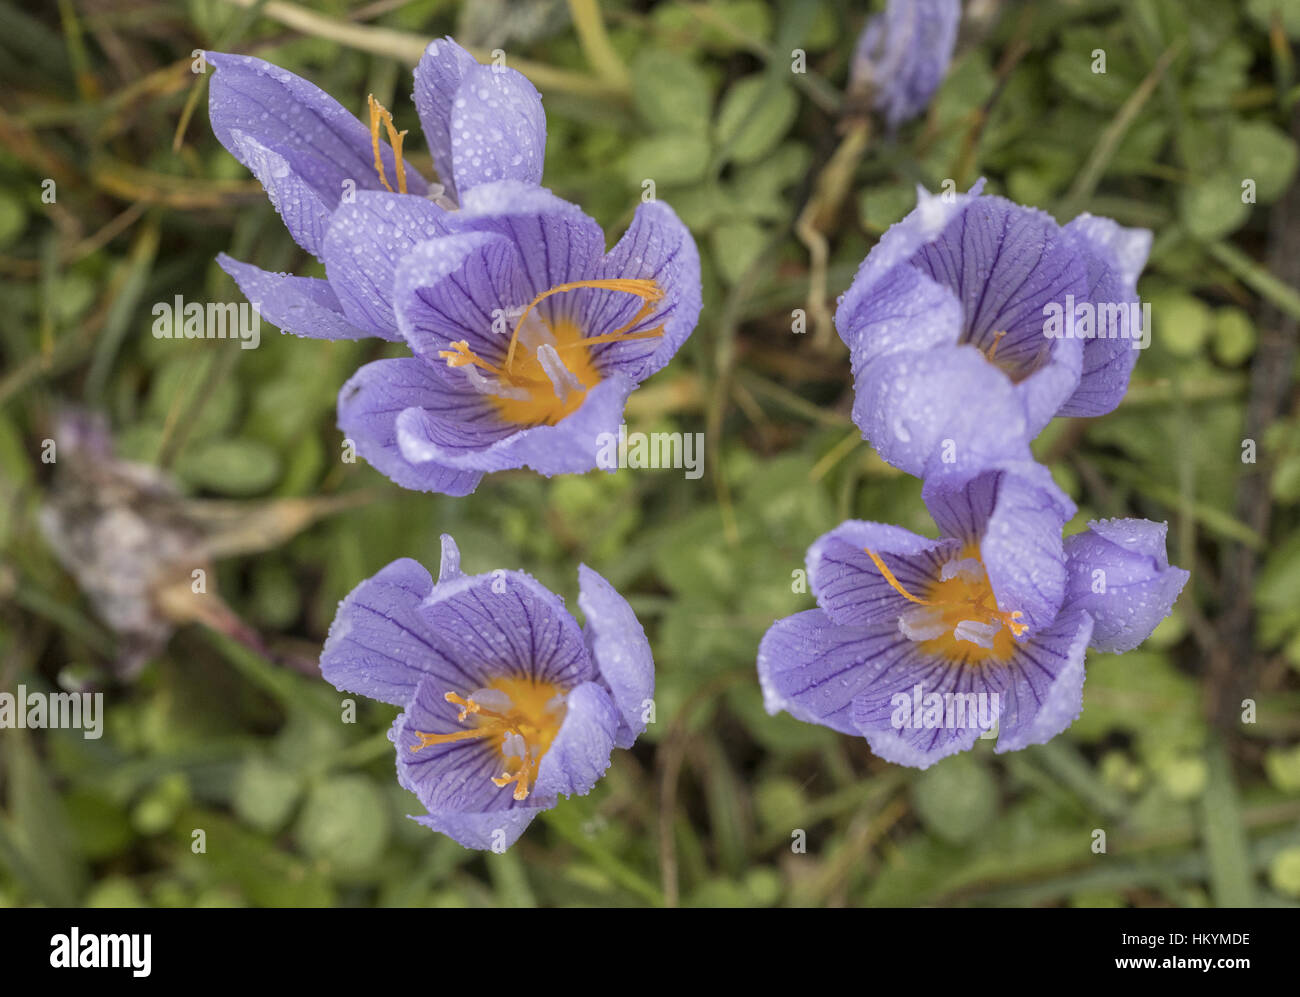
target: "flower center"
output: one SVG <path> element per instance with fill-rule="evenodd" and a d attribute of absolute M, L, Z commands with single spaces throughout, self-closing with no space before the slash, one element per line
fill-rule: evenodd
<path fill-rule="evenodd" d="M 923 599 L 907 591 L 880 557 L 870 549 L 866 551 L 887 583 L 916 606 L 899 615 L 899 630 L 913 641 L 920 643 L 925 651 L 952 660 L 978 663 L 989 659 L 1006 660 L 1016 647 L 1015 640 L 1027 631 L 1028 625 L 1020 621 L 1021 611 L 1000 612 L 977 546 L 970 543 L 956 557 L 944 564 L 937 579 L 930 584 Z"/>
<path fill-rule="evenodd" d="M 467 341 L 452 342 L 449 349 L 438 352 L 450 367 L 464 368 L 474 388 L 491 396 L 503 420 L 525 426 L 554 425 L 580 407 L 588 389 L 599 383 L 601 377 L 593 362 L 589 349 L 600 344 L 662 337 L 663 327 L 635 332 L 628 331 L 648 317 L 665 294 L 653 279 L 614 278 L 577 281 L 559 284 L 537 295 L 520 311 L 503 361 L 498 366 L 472 352 Z M 633 295 L 643 303 L 629 322 L 609 333 L 586 337 L 576 324 L 566 319 L 546 320 L 535 309 L 545 298 L 582 288 L 610 290 Z"/>
<path fill-rule="evenodd" d="M 413 753 L 429 746 L 467 740 L 492 739 L 502 757 L 503 773 L 491 780 L 499 788 L 514 784 L 513 799 L 520 801 L 526 799 L 537 776 L 542 758 L 552 745 L 567 712 L 564 693 L 551 683 L 526 679 L 502 678 L 464 698 L 453 691 L 446 693 L 445 700 L 461 707 L 458 720 L 472 724 L 467 729 L 445 734 L 415 732 L 421 743 L 410 748 Z"/>

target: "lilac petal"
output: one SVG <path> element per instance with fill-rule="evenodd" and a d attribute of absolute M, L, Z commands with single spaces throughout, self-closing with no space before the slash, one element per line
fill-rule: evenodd
<path fill-rule="evenodd" d="M 422 746 L 417 732 L 432 734 L 452 734 L 471 729 L 471 723 L 458 720 L 460 707 L 446 700 L 445 695 L 457 689 L 428 676 L 419 685 L 405 711 L 395 721 L 390 736 L 395 745 L 398 779 L 402 787 L 415 794 L 426 809 L 432 812 L 504 812 L 516 809 L 534 809 L 537 799 L 527 801 L 531 806 L 522 807 L 513 797 L 513 788 L 497 786 L 492 780 L 504 774 L 506 766 L 497 738 L 489 737 Z"/>
<path fill-rule="evenodd" d="M 430 462 L 414 464 L 404 456 L 398 441 L 397 419 L 405 410 L 448 395 L 446 384 L 428 364 L 416 358 L 399 358 L 376 361 L 359 369 L 340 391 L 338 407 L 338 423 L 345 436 L 355 443 L 357 452 L 381 473 L 403 487 L 452 495 L 465 495 L 474 491 L 482 475 L 477 471 L 453 468 Z"/>
<path fill-rule="evenodd" d="M 542 758 L 533 792 L 539 799 L 550 800 L 559 796 L 586 795 L 607 771 L 621 718 L 608 691 L 596 681 L 588 681 L 571 690 L 566 696 L 567 712 L 554 742 Z"/>
<path fill-rule="evenodd" d="M 889 0 L 885 12 L 870 18 L 856 46 L 850 73 L 850 90 L 867 90 L 874 95 L 873 106 L 883 113 L 890 130 L 923 112 L 946 75 L 954 50 L 961 13 L 960 0 Z"/>
<path fill-rule="evenodd" d="M 991 729 L 1005 707 L 1003 697 L 1005 680 L 1000 669 L 957 664 L 925 653 L 920 646 L 904 639 L 886 667 L 878 668 L 852 701 L 851 714 L 853 725 L 867 740 L 874 753 L 891 762 L 923 769 L 946 756 L 970 749 L 985 730 Z M 929 724 L 925 712 L 927 696 L 943 697 L 939 725 Z"/>
<path fill-rule="evenodd" d="M 1064 229 L 1084 248 L 1088 266 L 1089 299 L 1097 310 L 1097 329 L 1102 327 L 1102 309 L 1138 302 L 1136 283 L 1150 250 L 1153 235 L 1149 230 L 1124 228 L 1110 219 L 1083 214 L 1071 221 Z M 1079 386 L 1059 411 L 1062 416 L 1099 416 L 1113 410 L 1126 393 L 1142 334 L 1141 326 L 1130 322 L 1126 308 L 1118 325 L 1119 336 L 1087 339 L 1083 344 L 1083 365 Z"/>
<path fill-rule="evenodd" d="M 479 63 L 450 37 L 431 41 L 415 67 L 413 98 L 439 181 L 453 200 L 457 200 L 452 157 L 451 118 L 453 105 L 462 80 L 467 72 Z"/>
<path fill-rule="evenodd" d="M 404 256 L 417 244 L 447 232 L 446 211 L 426 199 L 409 195 L 368 191 L 358 193 L 354 201 L 340 205 L 333 215 L 321 254 L 329 278 L 350 321 L 385 339 L 401 341 L 393 304 L 396 271 Z"/>
<path fill-rule="evenodd" d="M 651 649 L 643 628 L 628 602 L 601 575 L 582 563 L 579 567 L 579 606 L 586 620 L 584 631 L 591 656 L 604 683 L 608 686 L 622 719 L 614 742 L 621 748 L 630 748 L 646 726 L 646 707 L 652 704 L 655 685 L 654 664 Z"/>
<path fill-rule="evenodd" d="M 541 181 L 546 137 L 545 117 L 540 95 L 524 75 L 506 67 L 481 65 L 451 38 L 431 41 L 415 70 L 415 88 L 413 96 L 439 178 L 454 200 L 478 184 L 508 178 L 534 184 Z"/>
<path fill-rule="evenodd" d="M 606 439 L 616 438 L 627 398 L 635 386 L 618 372 L 588 390 L 581 407 L 554 425 L 543 425 L 525 429 L 490 424 L 485 417 L 482 422 L 456 424 L 418 405 L 402 413 L 398 421 L 401 451 L 408 460 L 425 460 L 449 467 L 488 472 L 528 466 L 546 476 L 570 473 L 584 473 L 595 468 Z"/>
<path fill-rule="evenodd" d="M 340 104 L 311 83 L 265 61 L 248 56 L 209 52 L 204 56 L 217 69 L 210 84 L 209 113 L 213 130 L 221 144 L 258 177 L 294 239 L 308 251 L 319 256 L 330 215 L 346 191 L 383 188 L 376 173 L 369 130 Z M 423 196 L 427 184 L 410 163 L 405 166 L 410 192 Z M 395 178 L 395 160 L 390 146 L 381 141 L 381 155 L 389 178 Z"/>
<path fill-rule="evenodd" d="M 896 628 L 899 617 L 911 604 L 885 578 L 866 552 L 868 548 L 880 556 L 900 584 L 912 594 L 921 598 L 938 576 L 944 562 L 957 553 L 951 543 L 924 538 L 900 527 L 866 521 L 846 521 L 814 542 L 807 554 L 808 577 L 818 604 L 836 624 L 845 626 L 892 625 Z"/>
<path fill-rule="evenodd" d="M 517 181 L 503 180 L 477 186 L 461 195 L 461 210 L 454 216 L 456 230 L 495 232 L 511 240 L 519 254 L 526 291 L 530 298 L 563 283 L 592 278 L 604 254 L 604 235 L 598 224 L 575 205 L 561 199 L 546 189 Z"/>
<path fill-rule="evenodd" d="M 370 337 L 370 333 L 350 323 L 345 317 L 337 297 L 327 281 L 318 279 L 265 271 L 221 253 L 217 258 L 218 264 L 236 283 L 244 295 L 257 309 L 261 317 L 280 327 L 282 332 L 317 339 L 357 339 Z"/>
<path fill-rule="evenodd" d="M 1093 625 L 1087 613 L 1075 611 L 1065 613 L 1049 628 L 1036 634 L 1018 646 L 1006 669 L 1009 674 L 1003 697 L 1004 701 L 996 751 L 1000 753 L 1047 742 L 1067 728 L 1081 713 L 1085 655 Z"/>
<path fill-rule="evenodd" d="M 897 352 L 865 366 L 855 380 L 854 421 L 885 461 L 917 477 L 943 472 L 970 473 L 1001 462 L 1029 459 L 1028 430 L 1024 409 L 1013 384 L 976 349 L 969 345 L 936 348 L 919 352 Z"/>
<path fill-rule="evenodd" d="M 888 229 L 861 264 L 848 290 L 841 298 L 835 316 L 836 330 L 856 358 L 862 352 L 867 359 L 874 359 L 876 353 L 891 352 L 891 346 L 878 347 L 873 343 L 882 332 L 868 328 L 877 316 L 877 306 L 883 302 L 896 302 L 908 293 L 932 295 L 932 291 L 922 285 L 896 286 L 891 290 L 877 288 L 882 281 L 901 281 L 896 269 L 904 266 L 911 270 L 910 261 L 920 248 L 943 234 L 947 227 L 980 197 L 985 182 L 983 177 L 964 194 L 931 194 L 918 186 L 918 205 L 903 219 Z M 952 328 L 952 340 L 936 330 L 945 328 L 941 322 L 920 331 L 919 347 L 955 341 L 961 329 Z M 909 342 L 905 323 L 888 324 L 885 331 L 888 344 Z M 891 304 L 888 314 L 901 315 L 908 310 L 903 304 Z M 910 312 L 921 315 L 924 307 L 915 307 Z M 932 296 L 927 303 L 936 304 L 940 298 Z"/>
<path fill-rule="evenodd" d="M 855 298 L 857 310 L 845 317 L 856 345 L 851 355 L 855 375 L 874 360 L 902 351 L 914 351 L 958 343 L 963 329 L 961 304 L 954 293 L 911 265 L 900 265 L 887 272 Z"/>
<path fill-rule="evenodd" d="M 761 640 L 758 655 L 758 673 L 766 710 L 771 716 L 783 710 L 797 719 L 850 734 L 859 734 L 851 716 L 854 697 L 873 682 L 878 671 L 907 653 L 911 642 L 899 632 L 896 623 L 868 627 L 836 625 L 824 611 L 818 609 L 801 612 L 775 622 Z"/>
<path fill-rule="evenodd" d="M 435 831 L 445 834 L 467 848 L 487 851 L 502 852 L 514 844 L 536 815 L 547 807 L 529 807 L 486 813 L 468 813 L 456 811 L 440 811 L 421 816 L 410 816 L 412 820 Z"/>
<path fill-rule="evenodd" d="M 628 334 L 662 328 L 662 336 L 594 346 L 592 356 L 601 372 L 620 371 L 637 383 L 664 367 L 695 329 L 701 308 L 701 277 L 698 251 L 690 233 L 667 204 L 657 201 L 639 204 L 631 225 L 599 266 L 598 278 L 654 279 L 665 295 L 650 315 L 635 325 L 629 325 L 642 303 L 631 295 L 605 291 L 582 290 L 569 295 L 569 314 L 586 336 L 594 336 L 622 329 Z"/>
<path fill-rule="evenodd" d="M 1137 519 L 1116 519 L 1091 522 L 1088 531 L 1068 538 L 1065 543 L 1068 572 L 1066 606 L 1085 611 L 1093 618 L 1092 647 L 1115 654 L 1131 650 L 1141 644 L 1167 615 L 1190 576 L 1186 570 L 1169 566 L 1165 549 L 1167 524 Z"/>
<path fill-rule="evenodd" d="M 476 65 L 468 70 L 456 94 L 451 121 L 452 163 L 456 191 L 461 195 L 477 185 L 498 180 L 516 180 L 532 184 L 541 183 L 546 139 L 546 122 L 540 94 L 522 74 L 508 68 Z"/>
<path fill-rule="evenodd" d="M 340 603 L 319 661 L 324 678 L 338 688 L 397 705 L 406 705 L 423 679 L 434 678 L 446 688 L 482 688 L 484 675 L 475 668 L 468 671 L 421 606 L 435 588 L 428 572 L 415 561 L 405 557 L 390 564 L 360 584 Z"/>
<path fill-rule="evenodd" d="M 998 366 L 1013 373 L 1025 402 L 1030 438 L 1039 433 L 1077 386 L 1082 364 L 1082 342 L 1076 339 L 1050 338 L 1045 335 L 1045 309 L 1054 305 L 1064 309 L 1071 299 L 1084 300 L 1088 292 L 1087 271 L 1076 244 L 1047 213 L 1018 205 L 1001 197 L 981 197 L 949 224 L 940 237 L 920 248 L 913 263 L 962 300 L 965 329 L 963 339 L 987 355 L 994 354 Z"/>
<path fill-rule="evenodd" d="M 454 342 L 465 341 L 472 352 L 489 363 L 500 366 L 508 349 L 514 322 L 506 320 L 505 310 L 526 304 L 530 296 L 521 278 L 519 257 L 513 243 L 507 237 L 488 232 L 469 232 L 428 240 L 413 248 L 397 269 L 394 311 L 402 335 L 414 353 L 441 367 L 446 365 L 438 355 Z M 464 371 L 447 369 L 459 384 L 465 381 Z"/>
<path fill-rule="evenodd" d="M 489 574 L 464 575 L 437 586 L 422 604 L 448 642 L 455 641 L 455 652 L 461 662 L 473 662 L 483 679 L 474 685 L 454 690 L 463 696 L 487 684 L 495 677 L 525 678 L 569 689 L 598 677 L 579 626 L 560 598 L 523 571 L 499 569 Z"/>
<path fill-rule="evenodd" d="M 1066 576 L 1062 537 L 1063 526 L 1075 513 L 1074 503 L 1057 487 L 1044 466 L 1028 461 L 1008 466 L 1006 470 L 988 471 L 966 479 L 951 475 L 933 475 L 923 488 L 923 498 L 942 534 L 959 539 L 964 544 L 979 543 L 980 556 L 1001 611 L 1020 611 L 1032 631 L 1050 625 L 1059 612 L 1065 593 Z"/>

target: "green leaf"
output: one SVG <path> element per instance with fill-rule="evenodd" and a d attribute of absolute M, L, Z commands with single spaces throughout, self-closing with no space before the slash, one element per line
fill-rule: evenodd
<path fill-rule="evenodd" d="M 1242 176 L 1232 170 L 1220 170 L 1207 177 L 1193 182 L 1182 189 L 1179 198 L 1179 218 L 1190 235 L 1205 241 L 1212 241 L 1231 233 L 1241 226 L 1249 216 L 1250 206 L 1242 201 Z"/>
<path fill-rule="evenodd" d="M 798 112 L 798 100 L 790 87 L 766 75 L 756 74 L 739 80 L 729 88 L 722 101 L 715 126 L 716 141 L 722 153 L 727 159 L 742 163 L 755 162 L 774 150 L 781 142 L 793 123 Z"/>
<path fill-rule="evenodd" d="M 338 871 L 348 873 L 366 870 L 382 856 L 390 831 L 387 801 L 369 778 L 347 775 L 329 779 L 310 790 L 296 826 L 295 836 L 306 853 L 329 862 Z"/>
<path fill-rule="evenodd" d="M 1253 179 L 1256 184 L 1256 196 L 1259 203 L 1270 203 L 1282 195 L 1295 175 L 1298 158 L 1296 143 L 1289 135 L 1265 121 L 1237 121 L 1230 128 L 1228 146 L 1230 167 L 1237 172 L 1238 200 L 1242 180 Z"/>
<path fill-rule="evenodd" d="M 279 477 L 281 466 L 279 454 L 267 445 L 252 439 L 211 440 L 187 449 L 177 463 L 177 475 L 194 486 L 225 495 L 242 496 L 259 494 L 268 490 Z"/>
<path fill-rule="evenodd" d="M 951 844 L 963 844 L 977 838 L 997 813 L 998 789 L 994 778 L 983 761 L 966 752 L 944 759 L 922 773 L 911 785 L 912 803 L 920 819 L 931 833 Z"/>
<path fill-rule="evenodd" d="M 711 151 L 707 137 L 686 132 L 664 132 L 634 142 L 628 150 L 624 170 L 629 183 L 639 189 L 645 180 L 653 180 L 656 186 L 668 186 L 693 184 L 703 179 L 707 170 Z"/>
<path fill-rule="evenodd" d="M 708 78 L 693 60 L 682 53 L 659 48 L 649 48 L 641 51 L 631 65 L 633 105 L 650 129 L 666 134 L 677 132 L 706 133 L 711 113 L 712 91 Z"/>

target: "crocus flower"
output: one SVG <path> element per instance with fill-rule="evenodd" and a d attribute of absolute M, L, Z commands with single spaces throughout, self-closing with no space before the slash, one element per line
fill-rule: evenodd
<path fill-rule="evenodd" d="M 1140 344 L 1136 282 L 1151 243 L 1150 231 L 1124 228 L 1107 219 L 1081 215 L 1063 228 L 1044 212 L 982 193 L 982 180 L 966 194 L 919 195 L 917 208 L 888 230 L 866 258 L 837 309 L 836 327 L 850 350 L 855 380 L 854 421 L 885 460 L 914 475 L 956 470 L 971 473 L 1004 461 L 1029 459 L 1028 444 L 1055 415 L 1096 416 L 1112 410 L 1123 397 Z"/>
<path fill-rule="evenodd" d="M 922 113 L 947 73 L 954 49 L 961 12 L 960 0 L 889 0 L 885 12 L 870 17 L 858 40 L 850 69 L 849 91 L 869 98 L 873 107 L 882 114 L 891 130 Z"/>
<path fill-rule="evenodd" d="M 1090 522 L 1088 531 L 1069 537 L 1065 542 L 1068 575 L 1066 599 L 1086 610 L 1094 620 L 1092 647 L 1115 653 L 1131 650 L 1140 644 L 1168 614 L 1190 575 L 1186 570 L 1170 566 L 1166 554 L 1167 524 L 1138 519 L 1115 519 Z"/>
<path fill-rule="evenodd" d="M 757 667 L 767 709 L 865 738 L 875 753 L 896 763 L 925 768 L 942 757 L 970 748 L 981 734 L 998 726 L 996 751 L 1005 752 L 1048 741 L 1071 724 L 1081 710 L 1085 652 L 1094 633 L 1093 603 L 1069 583 L 1070 571 L 1087 571 L 1092 562 L 1115 565 L 1115 554 L 1079 550 L 1079 564 L 1068 569 L 1060 531 L 1075 508 L 1040 465 L 1029 463 L 985 471 L 963 480 L 949 474 L 928 480 L 922 495 L 941 533 L 933 541 L 892 525 L 850 520 L 817 540 L 807 553 L 808 576 L 819 607 L 777 621 L 761 641 Z M 1158 621 L 1156 599 L 1144 591 L 1130 592 L 1138 607 L 1128 611 L 1123 587 L 1104 610 L 1107 642 L 1138 644 Z M 1143 548 L 1154 562 L 1149 543 L 1160 527 L 1146 523 Z M 1178 589 L 1171 584 L 1159 597 L 1165 613 Z"/>
<path fill-rule="evenodd" d="M 216 70 L 210 86 L 209 113 L 214 132 L 223 145 L 258 178 L 295 241 L 329 266 L 332 257 L 344 274 L 325 280 L 270 273 L 222 255 L 218 260 L 267 319 L 295 335 L 331 339 L 376 335 L 398 340 L 393 323 L 376 324 L 357 301 L 374 282 L 385 295 L 383 274 L 364 275 L 348 272 L 350 242 L 339 235 L 328 239 L 336 210 L 366 191 L 393 194 L 369 215 L 365 235 L 391 252 L 400 241 L 427 237 L 444 230 L 444 208 L 478 184 L 507 178 L 535 183 L 541 179 L 546 124 L 537 91 L 522 74 L 504 67 L 482 66 L 450 38 L 432 41 L 416 68 L 414 101 L 441 183 L 431 185 L 401 154 L 405 133 L 396 131 L 390 113 L 370 97 L 368 127 L 312 83 L 255 57 L 213 52 L 204 55 Z M 359 218 L 354 215 L 342 233 L 354 234 Z"/>
<path fill-rule="evenodd" d="M 623 239 L 607 254 L 602 229 L 578 208 L 539 187 L 546 123 L 535 91 L 520 74 L 479 65 L 449 39 L 432 43 L 416 70 L 416 102 L 443 184 L 433 200 L 417 194 L 429 188 L 408 164 L 400 170 L 379 139 L 380 113 L 367 129 L 312 85 L 259 60 L 214 54 L 212 117 L 219 138 L 261 178 L 297 240 L 325 262 L 326 280 L 271 274 L 224 257 L 221 263 L 269 319 L 292 331 L 330 339 L 373 335 L 409 344 L 414 357 L 379 361 L 361 369 L 340 393 L 339 424 L 362 457 L 404 488 L 468 495 L 485 472 L 528 466 L 546 475 L 594 469 L 602 433 L 617 433 L 627 396 L 641 381 L 664 366 L 693 330 L 700 310 L 699 259 L 692 237 L 669 207 L 660 202 L 641 203 Z M 336 189 L 356 173 L 371 148 L 370 179 L 346 199 Z M 287 106 L 268 126 L 264 106 Z M 395 174 L 400 191 L 381 190 Z"/>
<path fill-rule="evenodd" d="M 501 851 L 513 843 L 537 814 L 555 805 L 559 795 L 586 794 L 606 771 L 613 747 L 630 748 L 644 728 L 654 685 L 653 660 L 644 632 L 626 601 L 595 571 L 580 565 L 578 602 L 587 622 L 584 630 L 559 599 L 525 572 L 501 570 L 479 575 L 463 575 L 455 542 L 444 534 L 438 581 L 413 559 L 398 559 L 358 586 L 340 604 L 321 657 L 321 673 L 338 688 L 403 707 L 389 734 L 396 747 L 398 780 L 429 812 L 412 819 L 469 847 Z"/>

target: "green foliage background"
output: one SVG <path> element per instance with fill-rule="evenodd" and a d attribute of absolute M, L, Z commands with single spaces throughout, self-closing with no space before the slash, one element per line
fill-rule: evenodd
<path fill-rule="evenodd" d="M 957 60 L 925 119 L 873 141 L 831 226 L 830 296 L 841 294 L 873 240 L 913 205 L 915 188 L 989 177 L 990 189 L 1067 219 L 1084 209 L 1156 231 L 1142 290 L 1156 324 L 1123 406 L 1105 419 L 1055 422 L 1035 446 L 1087 518 L 1134 514 L 1170 522 L 1170 558 L 1193 573 L 1174 615 L 1135 653 L 1090 656 L 1083 717 L 1051 744 L 996 758 L 988 741 L 921 774 L 874 759 L 864 742 L 763 712 L 754 666 L 757 643 L 772 619 L 813 605 L 791 582 L 810 541 L 848 516 L 932 531 L 915 481 L 882 464 L 850 423 L 851 376 L 843 349 L 791 334 L 792 312 L 807 305 L 808 257 L 791 228 L 837 144 L 848 60 L 865 15 L 858 3 L 738 1 L 586 4 L 320 1 L 308 26 L 222 0 L 65 0 L 35 13 L 0 0 L 0 690 L 86 683 L 107 693 L 107 733 L 95 742 L 72 732 L 0 731 L 0 905 L 1296 905 L 1300 889 L 1300 435 L 1291 405 L 1300 292 L 1277 262 L 1289 236 L 1275 214 L 1296 179 L 1296 0 L 1150 0 L 984 5 L 994 16 L 966 24 Z M 708 473 L 694 482 L 671 470 L 544 478 L 525 472 L 492 475 L 466 500 L 401 492 L 362 462 L 343 464 L 333 410 L 338 386 L 363 362 L 401 351 L 382 342 L 307 342 L 264 327 L 261 348 L 151 337 L 153 302 L 241 300 L 213 259 L 220 250 L 269 269 L 316 274 L 257 187 L 211 135 L 191 50 L 246 50 L 310 78 L 359 114 L 372 91 L 411 132 L 412 159 L 431 175 L 409 94 L 412 51 L 443 33 L 531 72 L 549 112 L 545 182 L 618 236 L 650 179 L 696 233 L 705 269 L 701 326 L 674 362 L 633 397 L 629 429 L 706 432 Z M 331 687 L 200 625 L 184 625 L 134 682 L 113 681 L 114 639 L 41 538 L 35 520 L 54 483 L 39 454 L 58 406 L 69 401 L 108 413 L 122 457 L 165 466 L 189 496 L 247 501 L 353 495 L 358 501 L 257 554 L 221 560 L 213 587 L 275 650 L 314 658 L 340 597 L 395 556 L 436 564 L 439 532 L 455 534 L 470 572 L 520 566 L 575 603 L 577 563 L 590 563 L 628 596 L 648 630 L 658 666 L 657 721 L 589 796 L 561 802 L 505 855 L 472 853 L 403 819 L 419 805 L 394 782 L 389 707 L 360 700 L 356 725 L 340 723 L 342 698 Z M 1281 358 L 1281 399 L 1261 397 L 1261 369 Z M 1257 703 L 1256 723 L 1240 723 L 1240 690 Z M 1242 463 L 1242 440 L 1256 432 L 1259 463 Z M 808 73 L 791 73 L 791 50 L 806 50 Z M 57 203 L 41 203 L 42 179 L 57 180 Z M 1244 177 L 1256 180 L 1258 204 L 1241 203 Z M 191 852 L 192 829 L 206 830 L 206 854 Z M 1107 854 L 1092 852 L 1094 828 L 1107 831 Z"/>

